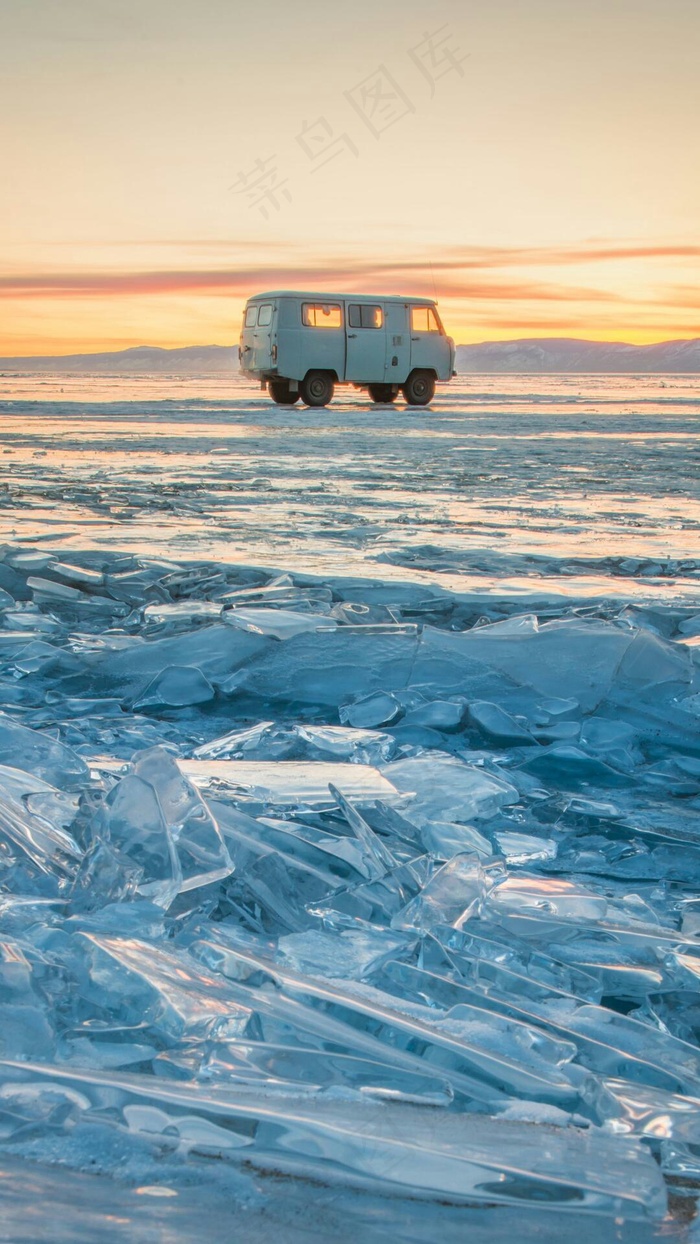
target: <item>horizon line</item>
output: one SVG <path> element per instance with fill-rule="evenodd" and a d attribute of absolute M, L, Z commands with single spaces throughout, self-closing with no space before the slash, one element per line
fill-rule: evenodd
<path fill-rule="evenodd" d="M 636 350 L 650 349 L 658 346 L 700 343 L 700 336 L 665 338 L 653 342 L 637 343 L 619 339 L 613 340 L 563 335 L 549 335 L 545 336 L 528 336 L 508 337 L 467 342 L 455 342 L 456 348 L 471 348 L 475 347 L 514 344 L 525 342 L 540 343 L 563 341 L 589 344 L 603 347 L 620 346 Z M 0 355 L 0 363 L 10 360 L 85 357 L 97 356 L 104 354 L 123 354 L 140 350 L 153 350 L 165 353 L 186 350 L 209 349 L 237 349 L 237 343 L 221 344 L 215 342 L 178 346 L 163 346 L 144 343 L 132 346 L 125 346 L 114 349 L 92 350 L 72 349 L 65 353 L 15 354 Z"/>

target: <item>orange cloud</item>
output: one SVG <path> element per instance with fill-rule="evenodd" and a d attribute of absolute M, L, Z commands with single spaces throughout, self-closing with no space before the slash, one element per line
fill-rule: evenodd
<path fill-rule="evenodd" d="M 690 244 L 636 244 L 632 245 L 616 244 L 585 243 L 575 247 L 479 248 L 476 252 L 455 254 L 445 266 L 480 267 L 559 265 L 570 265 L 641 259 L 700 259 L 700 245 Z"/>
<path fill-rule="evenodd" d="M 689 308 L 693 310 L 700 310 L 700 287 L 696 286 L 675 286 L 667 289 L 663 298 L 658 301 L 663 301 L 664 305 Z"/>
<path fill-rule="evenodd" d="M 700 245 L 693 243 L 621 243 L 603 240 L 592 240 L 575 246 L 513 247 L 477 246 L 444 249 L 430 257 L 414 260 L 395 260 L 391 265 L 394 270 L 411 271 L 429 266 L 451 270 L 456 267 L 485 269 L 507 266 L 569 265 L 641 259 L 700 259 Z M 288 242 L 266 238 L 257 239 L 213 238 L 207 239 L 185 238 L 111 241 L 93 244 L 123 249 L 127 247 L 166 248 L 184 251 L 214 251 L 221 254 L 251 251 L 289 250 Z M 334 271 L 352 266 L 356 270 L 375 271 L 379 265 L 370 261 L 334 256 L 326 264 Z"/>
<path fill-rule="evenodd" d="M 655 340 L 698 335 L 699 292 L 689 281 L 698 269 L 700 246 L 689 243 L 624 243 L 596 239 L 571 246 L 539 247 L 445 247 L 380 257 L 338 251 L 322 255 L 307 248 L 260 244 L 258 263 L 254 247 L 225 240 L 200 242 L 163 240 L 160 247 L 171 247 L 173 260 L 160 248 L 160 264 L 146 268 L 134 257 L 126 268 L 122 248 L 100 253 L 101 265 L 68 266 L 6 271 L 0 276 L 0 302 L 13 311 L 12 333 L 5 336 L 0 353 L 31 353 L 54 348 L 58 331 L 63 349 L 102 349 L 148 342 L 169 347 L 236 337 L 242 301 L 253 292 L 277 288 L 313 288 L 324 290 L 407 292 L 440 299 L 447 328 L 460 340 L 524 335 L 573 335 L 599 339 Z M 579 284 L 575 278 L 587 263 L 596 274 L 590 285 Z M 677 270 L 686 283 L 672 284 Z"/>
<path fill-rule="evenodd" d="M 244 296 L 260 288 L 357 287 L 361 277 L 364 284 L 369 280 L 391 291 L 405 283 L 404 277 L 407 267 L 401 264 L 376 267 L 364 264 L 334 271 L 332 279 L 328 279 L 328 264 L 315 267 L 260 267 L 231 270 L 170 270 L 118 273 L 109 272 L 32 274 L 0 277 L 0 298 L 63 298 L 201 293 Z M 570 286 L 547 285 L 530 281 L 488 282 L 440 276 L 436 283 L 434 271 L 417 263 L 412 269 L 411 291 L 433 296 L 435 290 L 442 297 L 528 301 L 617 301 L 619 296 L 608 291 Z"/>

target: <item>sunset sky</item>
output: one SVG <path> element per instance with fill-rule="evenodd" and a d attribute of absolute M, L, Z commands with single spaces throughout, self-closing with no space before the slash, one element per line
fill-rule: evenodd
<path fill-rule="evenodd" d="M 700 162 L 698 158 L 700 11 L 699 0 L 352 0 L 265 0 L 0 0 L 0 355 L 14 355 L 235 342 L 245 297 L 270 287 L 417 293 L 437 296 L 448 330 L 461 342 L 529 336 L 570 336 L 643 342 L 700 335 Z"/>

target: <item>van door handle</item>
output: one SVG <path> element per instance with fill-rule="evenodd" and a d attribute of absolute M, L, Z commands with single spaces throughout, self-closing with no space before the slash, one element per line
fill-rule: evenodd
<path fill-rule="evenodd" d="M 411 339 L 413 341 L 419 341 L 421 337 L 417 336 L 412 336 Z"/>
<path fill-rule="evenodd" d="M 354 333 L 349 333 L 347 334 L 348 338 L 356 338 L 358 334 Z"/>

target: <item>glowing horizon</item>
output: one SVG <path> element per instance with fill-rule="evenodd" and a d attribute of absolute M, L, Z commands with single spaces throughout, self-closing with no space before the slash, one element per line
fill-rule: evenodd
<path fill-rule="evenodd" d="M 226 0 L 115 1 L 111 8 L 81 0 L 6 1 L 0 19 L 5 66 L 0 83 L 0 138 L 10 174 L 0 192 L 0 357 L 96 352 L 142 345 L 173 347 L 236 342 L 244 298 L 269 287 L 436 296 L 448 331 L 459 343 L 558 336 L 639 344 L 700 337 L 700 172 L 685 150 L 694 138 L 700 8 L 689 0 L 620 0 L 613 13 L 606 0 L 590 0 L 584 16 L 554 0 L 532 0 L 527 12 L 514 0 L 469 13 L 459 0 L 445 0 L 427 17 L 421 0 L 355 1 L 352 11 L 307 0 L 296 10 L 276 0 L 242 18 Z M 273 192 L 258 202 L 249 184 L 274 154 Z M 308 28 L 328 51 L 321 64 L 313 55 Z"/>

